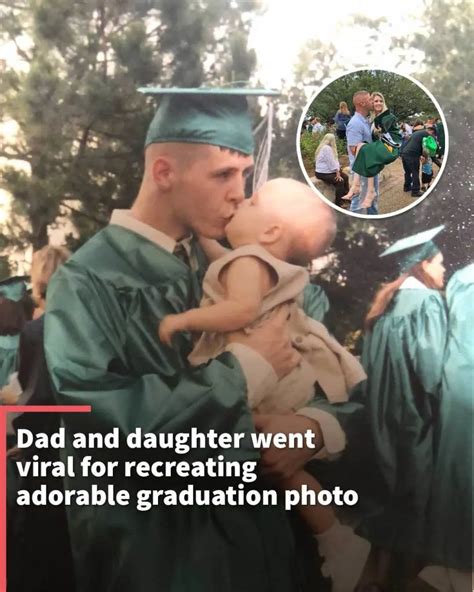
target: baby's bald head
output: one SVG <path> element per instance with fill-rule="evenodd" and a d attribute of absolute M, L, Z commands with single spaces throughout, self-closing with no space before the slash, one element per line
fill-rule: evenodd
<path fill-rule="evenodd" d="M 294 264 L 305 265 L 325 252 L 334 239 L 336 231 L 336 224 L 334 212 L 330 207 L 320 200 L 306 184 L 288 178 L 278 178 L 265 183 L 258 191 L 259 201 L 280 219 L 285 228 L 285 234 L 288 244 L 289 262 Z"/>

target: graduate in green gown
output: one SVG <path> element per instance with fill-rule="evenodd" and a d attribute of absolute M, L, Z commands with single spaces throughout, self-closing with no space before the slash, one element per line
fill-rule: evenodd
<path fill-rule="evenodd" d="M 117 426 L 123 438 L 138 427 L 155 434 L 189 432 L 194 426 L 200 430 L 249 434 L 255 430 L 246 400 L 248 389 L 269 388 L 299 362 L 285 333 L 285 314 L 247 335 L 237 335 L 226 352 L 205 366 L 190 368 L 186 359 L 193 346 L 190 334 L 179 334 L 172 349 L 159 342 L 156 326 L 165 315 L 182 312 L 199 304 L 206 262 L 191 232 L 220 239 L 239 202 L 243 201 L 245 180 L 252 167 L 253 138 L 243 89 L 217 91 L 167 90 L 148 132 L 145 153 L 145 172 L 139 194 L 130 211 L 115 211 L 109 226 L 97 234 L 60 268 L 49 285 L 45 329 L 46 357 L 59 404 L 92 404 L 92 414 L 67 414 L 63 419 L 68 436 L 77 431 L 106 432 Z M 133 502 L 130 506 L 70 507 L 68 513 L 78 592 L 242 592 L 293 592 L 306 589 L 296 559 L 293 537 L 285 512 L 278 506 L 236 507 L 156 506 L 147 512 L 136 511 Z M 309 414 L 265 417 L 266 431 L 314 432 L 317 441 L 329 454 L 343 451 L 364 411 L 359 401 L 351 401 L 335 410 L 329 408 L 317 397 Z M 246 440 L 238 450 L 193 449 L 185 457 L 168 450 L 90 450 L 95 459 L 185 460 L 190 462 L 218 455 L 242 461 L 260 457 Z M 267 469 L 278 472 L 295 470 L 314 454 L 314 449 L 268 450 Z M 132 500 L 139 489 L 177 489 L 188 484 L 187 480 L 115 478 L 112 484 L 130 491 Z M 66 479 L 68 489 L 82 489 L 102 480 L 77 476 Z M 197 480 L 196 487 L 220 488 L 220 480 Z M 78 458 L 90 453 L 86 450 L 73 450 L 68 439 L 68 453 Z M 310 295 L 307 306 L 315 306 Z"/>
<path fill-rule="evenodd" d="M 383 507 L 365 522 L 362 529 L 369 540 L 380 548 L 420 557 L 425 552 L 425 518 L 433 473 L 434 451 L 434 428 L 439 409 L 439 396 L 447 332 L 447 319 L 444 301 L 439 291 L 443 286 L 444 276 L 443 257 L 432 239 L 442 230 L 442 226 L 398 241 L 381 255 L 399 259 L 400 273 L 398 278 L 382 287 L 376 295 L 367 316 L 362 361 L 368 377 L 366 385 L 367 401 L 377 461 L 385 481 L 385 496 Z"/>
<path fill-rule="evenodd" d="M 380 173 L 386 165 L 392 163 L 398 158 L 402 140 L 401 132 L 397 120 L 396 116 L 387 109 L 382 113 L 376 116 L 373 122 L 374 128 L 379 131 L 373 142 L 365 145 L 361 147 L 352 166 L 353 172 L 365 177 L 373 177 Z"/>
<path fill-rule="evenodd" d="M 472 524 L 473 493 L 472 488 L 474 366 L 474 335 L 472 329 L 472 317 L 474 309 L 474 263 L 454 273 L 447 287 L 447 296 L 449 327 L 447 346 L 443 369 L 439 417 L 435 432 L 435 468 L 432 484 L 427 535 L 429 564 L 438 568 L 427 568 L 422 575 L 433 585 L 446 581 L 456 590 L 470 590 L 470 573 L 473 569 Z M 469 579 L 464 581 L 465 589 L 453 586 L 453 581 L 458 580 L 461 574 L 453 574 L 453 570 L 469 573 Z M 450 590 L 449 585 L 438 589 Z"/>
<path fill-rule="evenodd" d="M 26 319 L 23 307 L 20 303 L 26 293 L 26 277 L 13 277 L 6 280 L 0 281 L 0 388 L 7 384 L 10 376 L 17 369 L 17 355 L 21 329 Z"/>

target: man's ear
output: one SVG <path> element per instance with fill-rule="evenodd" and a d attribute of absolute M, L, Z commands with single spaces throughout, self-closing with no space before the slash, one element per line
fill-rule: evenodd
<path fill-rule="evenodd" d="M 272 244 L 280 240 L 283 235 L 283 224 L 279 223 L 270 223 L 264 230 L 260 235 L 259 242 L 262 244 Z"/>
<path fill-rule="evenodd" d="M 152 166 L 152 177 L 156 185 L 163 191 L 169 191 L 172 185 L 174 178 L 174 168 L 172 159 L 165 155 L 161 155 L 154 160 Z"/>

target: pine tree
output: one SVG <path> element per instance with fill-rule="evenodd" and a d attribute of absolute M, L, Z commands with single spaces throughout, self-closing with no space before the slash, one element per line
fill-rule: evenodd
<path fill-rule="evenodd" d="M 137 87 L 150 84 L 196 86 L 209 82 L 214 84 L 249 78 L 255 66 L 255 54 L 247 49 L 248 20 L 245 14 L 257 7 L 255 2 L 245 2 L 243 11 L 236 2 L 217 0 L 27 0 L 23 3 L 6 4 L 0 8 L 1 30 L 4 39 L 14 43 L 18 60 L 14 65 L 3 65 L 0 83 L 0 115 L 3 121 L 13 120 L 18 125 L 15 137 L 0 137 L 0 155 L 11 161 L 23 161 L 23 169 L 9 164 L 1 167 L 1 185 L 14 196 L 8 235 L 10 244 L 24 247 L 30 243 L 35 250 L 48 243 L 48 232 L 65 208 L 80 235 L 79 244 L 107 222 L 112 208 L 128 207 L 136 194 L 142 172 L 143 144 L 146 128 L 156 104 L 135 91 Z"/>

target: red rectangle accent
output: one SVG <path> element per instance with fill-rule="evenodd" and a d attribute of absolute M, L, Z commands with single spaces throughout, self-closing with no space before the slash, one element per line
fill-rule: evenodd
<path fill-rule="evenodd" d="M 0 592 L 7 592 L 7 575 L 6 571 L 7 559 L 7 472 L 6 455 L 7 451 L 6 446 L 6 421 L 8 413 L 46 413 L 86 413 L 91 412 L 91 405 L 63 406 L 30 406 L 0 405 Z"/>

